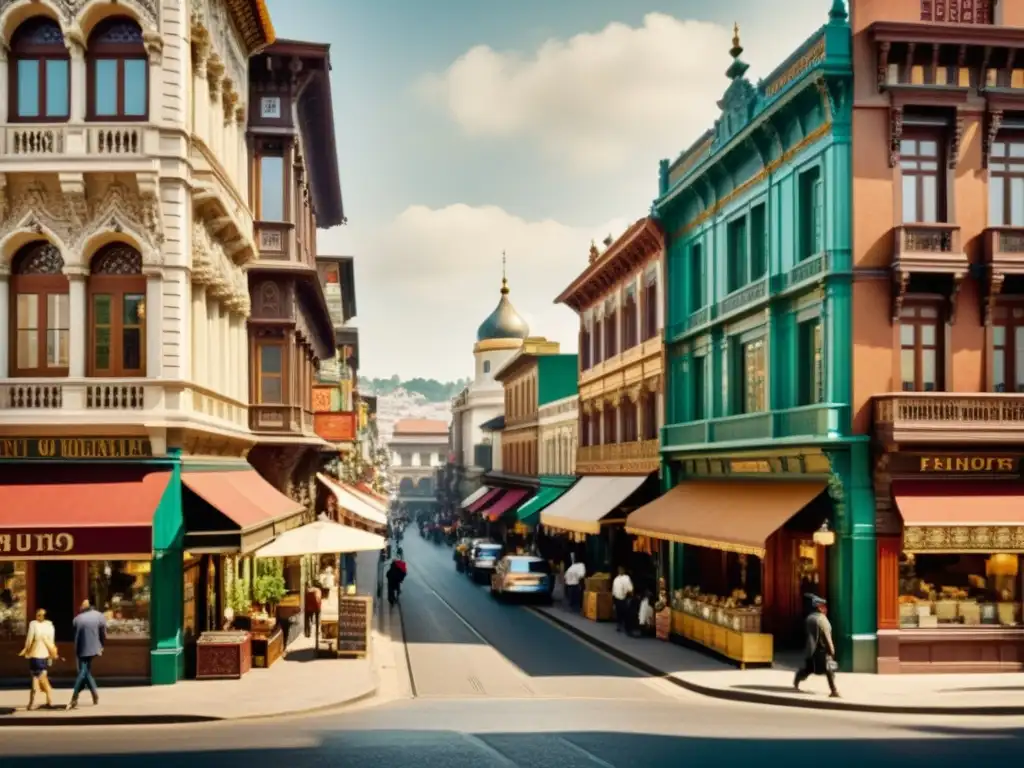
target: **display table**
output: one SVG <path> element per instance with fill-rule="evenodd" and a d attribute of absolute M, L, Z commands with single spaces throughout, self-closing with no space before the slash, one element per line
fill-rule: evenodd
<path fill-rule="evenodd" d="M 251 635 L 247 632 L 231 631 L 222 631 L 218 632 L 203 632 L 196 644 L 196 679 L 238 679 L 250 670 L 252 663 Z"/>
<path fill-rule="evenodd" d="M 690 641 L 706 647 L 727 658 L 739 663 L 741 670 L 749 664 L 771 664 L 773 660 L 773 636 L 769 634 L 741 632 L 714 623 L 683 612 L 672 611 L 672 627 L 673 633 Z"/>
<path fill-rule="evenodd" d="M 284 632 L 278 627 L 271 633 L 253 633 L 251 641 L 252 653 L 252 666 L 258 668 L 268 668 L 284 655 Z"/>

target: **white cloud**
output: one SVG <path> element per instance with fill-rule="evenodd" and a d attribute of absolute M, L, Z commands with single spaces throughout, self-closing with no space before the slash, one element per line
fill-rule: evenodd
<path fill-rule="evenodd" d="M 460 204 L 437 209 L 411 205 L 384 228 L 373 232 L 348 231 L 345 235 L 320 232 L 320 253 L 351 252 L 337 248 L 342 239 L 351 240 L 356 254 L 356 284 L 362 371 L 368 375 L 385 376 L 395 373 L 451 379 L 472 374 L 472 348 L 477 327 L 499 301 L 502 250 L 507 252 L 511 302 L 530 325 L 531 333 L 562 342 L 564 351 L 575 351 L 578 327 L 576 315 L 566 307 L 553 304 L 555 297 L 587 266 L 590 241 L 622 233 L 631 221 L 625 219 L 577 228 L 554 220 L 526 221 L 494 206 L 474 207 Z"/>
<path fill-rule="evenodd" d="M 713 23 L 678 19 L 662 13 L 648 13 L 639 28 L 613 22 L 598 32 L 579 34 L 567 39 L 549 39 L 531 54 L 497 51 L 486 45 L 474 46 L 442 72 L 427 75 L 416 85 L 420 96 L 443 108 L 468 136 L 490 138 L 529 137 L 571 170 L 582 173 L 618 171 L 635 162 L 653 163 L 657 157 L 677 154 L 711 126 L 719 113 L 716 103 L 724 91 L 732 30 Z M 819 0 L 793 0 L 776 9 L 765 23 L 752 25 L 743 42 L 751 46 L 743 60 L 765 65 L 754 69 L 765 73 L 778 64 L 824 19 L 828 8 Z"/>

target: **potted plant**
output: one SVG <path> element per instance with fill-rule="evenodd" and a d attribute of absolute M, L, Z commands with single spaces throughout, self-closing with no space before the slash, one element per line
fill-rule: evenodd
<path fill-rule="evenodd" d="M 287 594 L 287 590 L 283 574 L 283 566 L 280 560 L 273 559 L 260 562 L 257 566 L 257 575 L 253 585 L 253 596 L 256 602 L 260 605 L 268 623 L 274 625 L 270 618 L 280 600 Z"/>

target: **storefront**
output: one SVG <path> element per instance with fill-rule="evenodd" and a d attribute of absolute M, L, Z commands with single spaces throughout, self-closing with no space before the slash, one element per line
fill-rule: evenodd
<path fill-rule="evenodd" d="M 874 625 L 862 615 L 865 607 L 850 605 L 851 584 L 856 566 L 871 579 L 875 561 L 862 553 L 864 539 L 873 546 L 873 518 L 867 530 L 857 530 L 856 521 L 872 510 L 868 488 L 850 481 L 851 454 L 867 453 L 859 446 L 827 455 L 813 449 L 798 449 L 785 454 L 687 458 L 671 463 L 673 487 L 658 499 L 628 515 L 626 531 L 671 543 L 669 584 L 674 633 L 743 665 L 770 663 L 779 652 L 802 650 L 803 620 L 808 609 L 808 594 L 828 598 L 841 660 L 845 641 L 847 665 L 868 663 L 849 659 L 855 653 L 873 652 Z M 856 647 L 853 628 L 869 629 L 856 640 L 871 641 L 870 650 Z"/>
<path fill-rule="evenodd" d="M 878 670 L 883 673 L 944 672 L 1018 672 L 1024 669 L 1024 629 L 1022 613 L 1024 534 L 1024 485 L 1021 481 L 1022 456 L 1017 453 L 988 451 L 959 452 L 938 450 L 925 453 L 883 453 L 876 464 L 876 489 L 878 508 Z"/>
<path fill-rule="evenodd" d="M 538 544 L 537 533 L 540 526 L 540 516 L 541 512 L 551 506 L 569 490 L 576 481 L 575 476 L 557 475 L 542 475 L 539 479 L 539 485 L 536 493 L 516 509 L 515 533 L 523 539 L 528 548 L 533 548 Z"/>

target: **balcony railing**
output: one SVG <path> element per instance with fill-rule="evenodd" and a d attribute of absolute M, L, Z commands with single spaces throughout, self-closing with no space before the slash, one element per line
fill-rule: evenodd
<path fill-rule="evenodd" d="M 959 225 L 942 223 L 900 225 L 894 229 L 894 266 L 909 271 L 932 272 L 949 272 L 965 270 L 967 266 L 967 259 L 963 250 Z"/>
<path fill-rule="evenodd" d="M 770 440 L 829 439 L 842 436 L 848 419 L 848 406 L 829 404 L 816 404 L 771 412 L 760 412 L 685 423 L 666 425 L 662 431 L 662 446 L 666 450 L 720 443 L 759 442 Z"/>
<path fill-rule="evenodd" d="M 940 443 L 949 441 L 991 443 L 1024 441 L 1024 394 L 1006 393 L 942 393 L 901 392 L 878 395 L 874 397 L 874 425 L 877 437 L 886 443 Z"/>
<path fill-rule="evenodd" d="M 627 472 L 652 471 L 657 468 L 659 461 L 659 443 L 656 439 L 578 447 L 576 466 L 578 473 Z"/>
<path fill-rule="evenodd" d="M 23 159 L 28 162 L 42 159 L 67 157 L 74 158 L 109 159 L 140 157 L 155 152 L 159 138 L 158 129 L 142 124 L 34 124 L 10 125 L 3 129 L 1 153 L 5 159 Z"/>
<path fill-rule="evenodd" d="M 315 433 L 325 440 L 332 442 L 351 442 L 355 440 L 357 431 L 356 414 L 352 412 L 337 412 L 333 413 L 317 413 L 313 415 L 313 425 Z"/>
<path fill-rule="evenodd" d="M 1024 274 L 1024 228 L 1018 227 L 990 227 L 985 234 L 985 256 L 989 264 L 998 272 L 1005 274 Z"/>
<path fill-rule="evenodd" d="M 249 408 L 249 419 L 250 429 L 254 432 L 277 433 L 308 434 L 312 433 L 314 429 L 313 413 L 300 407 L 288 405 L 275 405 L 253 404 Z"/>
<path fill-rule="evenodd" d="M 737 311 L 751 304 L 764 300 L 768 294 L 768 280 L 763 278 L 731 293 L 718 303 L 716 309 L 715 317 L 721 317 Z"/>
<path fill-rule="evenodd" d="M 256 241 L 260 258 L 279 260 L 288 260 L 290 256 L 290 236 L 292 228 L 291 223 L 271 222 L 261 222 L 255 222 Z"/>
<path fill-rule="evenodd" d="M 89 423 L 128 424 L 189 418 L 220 428 L 247 430 L 247 404 L 187 382 L 139 379 L 19 379 L 0 380 L 0 420 L 7 424 L 54 425 Z"/>

